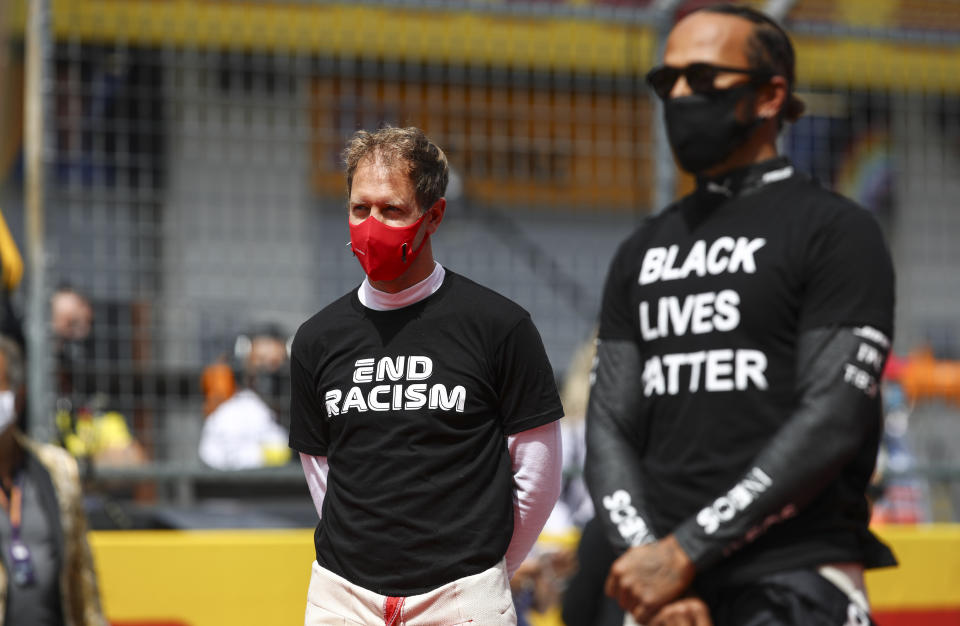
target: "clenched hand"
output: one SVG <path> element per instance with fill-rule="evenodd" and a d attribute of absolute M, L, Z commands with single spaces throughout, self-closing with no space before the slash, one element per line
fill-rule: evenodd
<path fill-rule="evenodd" d="M 611 568 L 605 586 L 606 593 L 614 599 L 641 624 L 646 623 L 658 613 L 662 607 L 682 594 L 693 580 L 695 570 L 692 562 L 673 537 L 671 534 L 660 541 L 632 548 L 615 561 Z"/>

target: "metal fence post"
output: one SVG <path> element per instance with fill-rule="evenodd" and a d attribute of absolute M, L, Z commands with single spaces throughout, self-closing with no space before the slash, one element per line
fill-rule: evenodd
<path fill-rule="evenodd" d="M 654 105 L 652 109 L 651 127 L 653 131 L 654 158 L 654 174 L 655 188 L 653 196 L 654 202 L 651 212 L 658 212 L 674 200 L 676 185 L 676 168 L 663 121 L 663 105 L 659 98 L 653 97 Z M 660 0 L 653 6 L 658 12 L 654 28 L 654 39 L 656 52 L 653 63 L 658 63 L 662 58 L 666 40 L 673 25 L 673 16 L 681 0 Z"/>
<path fill-rule="evenodd" d="M 48 364 L 50 351 L 48 343 L 46 293 L 45 211 L 47 130 L 47 105 L 50 92 L 49 69 L 51 58 L 51 17 L 50 0 L 30 0 L 26 33 L 26 81 L 24 93 L 25 124 L 26 188 L 26 250 L 28 278 L 26 333 L 28 361 L 28 381 L 29 433 L 39 441 L 50 441 L 54 435 L 51 399 L 51 372 Z"/>

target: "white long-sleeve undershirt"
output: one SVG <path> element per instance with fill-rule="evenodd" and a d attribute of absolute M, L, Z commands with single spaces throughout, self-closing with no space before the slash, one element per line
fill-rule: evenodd
<path fill-rule="evenodd" d="M 511 459 L 514 488 L 514 527 L 512 537 L 505 556 L 508 572 L 511 577 L 534 545 L 560 494 L 562 475 L 562 446 L 559 422 L 553 422 L 508 436 L 507 446 Z M 365 279 L 358 292 L 361 303 L 368 308 L 381 311 L 406 307 L 436 292 L 442 283 L 445 272 L 442 266 L 437 262 L 431 275 L 416 285 L 395 294 L 378 291 Z M 322 516 L 322 508 L 327 486 L 329 467 L 327 457 L 299 453 L 307 482 L 318 516 Z"/>
<path fill-rule="evenodd" d="M 322 517 L 322 508 L 323 502 L 327 488 L 327 478 L 329 470 L 328 460 L 326 456 L 318 456 L 308 455 L 302 452 L 299 454 L 309 490 L 319 517 Z"/>
<path fill-rule="evenodd" d="M 514 484 L 514 528 L 512 537 L 506 553 L 506 565 L 511 578 L 531 550 L 558 500 L 562 486 L 562 442 L 559 421 L 554 421 L 542 426 L 508 436 L 508 448 L 511 455 Z"/>

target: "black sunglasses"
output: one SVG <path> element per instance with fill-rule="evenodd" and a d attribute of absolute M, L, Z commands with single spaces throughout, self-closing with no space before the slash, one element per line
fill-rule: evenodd
<path fill-rule="evenodd" d="M 700 62 L 696 62 L 681 68 L 664 65 L 651 69 L 646 76 L 646 81 L 660 99 L 664 100 L 668 98 L 678 78 L 683 74 L 691 90 L 695 93 L 704 94 L 718 91 L 713 84 L 719 73 L 735 73 L 749 75 L 752 83 L 758 83 L 768 80 L 773 74 L 767 70 L 727 67 Z"/>

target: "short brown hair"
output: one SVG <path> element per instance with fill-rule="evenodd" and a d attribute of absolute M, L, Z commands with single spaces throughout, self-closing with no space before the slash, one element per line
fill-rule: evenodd
<path fill-rule="evenodd" d="M 386 126 L 373 132 L 361 130 L 356 132 L 347 143 L 343 153 L 346 170 L 348 195 L 352 189 L 352 182 L 358 165 L 367 158 L 372 158 L 389 167 L 400 165 L 405 167 L 406 172 L 414 186 L 416 197 L 421 212 L 425 211 L 444 195 L 449 179 L 449 168 L 447 159 L 443 151 L 426 137 L 423 131 L 415 127 L 401 128 Z"/>

